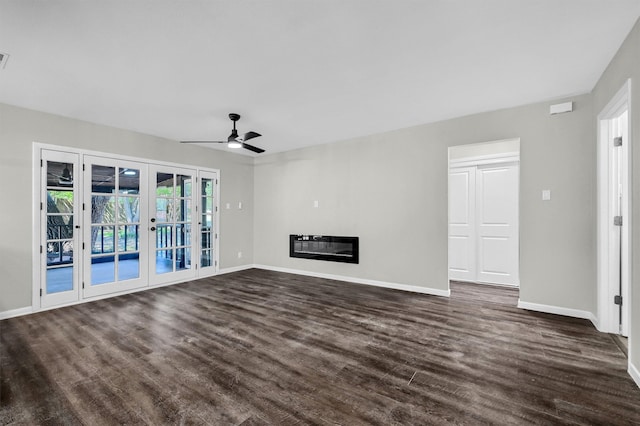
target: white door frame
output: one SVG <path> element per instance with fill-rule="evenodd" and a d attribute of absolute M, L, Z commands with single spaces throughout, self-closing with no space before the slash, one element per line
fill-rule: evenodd
<path fill-rule="evenodd" d="M 631 240 L 632 230 L 630 177 L 631 163 L 631 82 L 629 78 L 622 87 L 600 113 L 597 118 L 598 132 L 598 167 L 597 198 L 598 202 L 597 219 L 597 315 L 596 325 L 599 331 L 618 334 L 629 334 L 631 291 L 630 287 L 631 267 Z M 613 226 L 613 193 L 612 186 L 614 181 L 613 152 L 611 120 L 620 116 L 626 109 L 628 116 L 626 133 L 627 137 L 620 148 L 623 160 L 621 164 L 622 203 L 621 212 L 623 223 L 620 242 L 614 231 L 618 231 Z M 621 275 L 622 283 L 622 316 L 623 330 L 619 323 L 619 307 L 613 303 L 614 296 L 619 294 L 618 279 L 620 260 L 617 255 L 619 243 L 621 247 L 622 267 Z"/>
<path fill-rule="evenodd" d="M 449 147 L 448 154 L 448 180 L 450 177 L 450 173 L 458 168 L 506 164 L 507 163 L 513 163 L 518 165 L 518 173 L 519 175 L 520 151 L 513 151 L 491 154 L 470 156 L 461 158 L 451 159 L 451 149 L 456 147 Z M 517 260 L 518 266 L 517 287 L 519 287 L 520 253 L 519 255 L 520 235 L 519 227 L 520 211 L 520 194 L 520 187 L 518 183 L 518 214 L 517 218 L 518 222 L 517 230 L 518 242 L 518 249 Z M 520 143 L 520 138 L 507 139 L 470 144 L 468 145 L 478 145 L 498 143 L 506 143 L 515 142 Z M 448 219 L 447 226 L 449 241 L 449 233 L 450 211 L 447 215 Z M 450 268 L 448 256 L 448 264 L 447 268 L 448 278 L 450 279 L 449 274 Z M 449 188 L 447 194 L 449 198 Z"/>
<path fill-rule="evenodd" d="M 44 308 L 41 304 L 40 289 L 43 274 L 40 269 L 41 257 L 40 251 L 42 226 L 41 219 L 40 205 L 42 193 L 41 189 L 41 174 L 40 163 L 42 150 L 57 151 L 57 152 L 75 154 L 79 156 L 79 165 L 83 164 L 85 156 L 103 157 L 111 159 L 142 163 L 148 165 L 174 167 L 195 170 L 194 178 L 199 171 L 214 173 L 217 177 L 215 190 L 216 194 L 216 205 L 219 205 L 220 183 L 222 179 L 220 170 L 216 169 L 176 163 L 154 160 L 146 158 L 115 154 L 64 146 L 32 142 L 32 225 L 33 229 L 32 238 L 32 303 L 31 308 L 32 312 L 36 312 L 107 298 L 157 287 L 152 285 L 148 285 L 139 288 L 100 295 L 85 297 L 81 295 L 77 301 Z M 208 268 L 201 276 L 216 275 L 219 271 L 220 260 L 219 255 L 219 238 L 217 239 L 215 253 L 214 268 Z M 220 214 L 215 214 L 215 225 L 219 235 L 220 225 Z M 81 188 L 78 188 L 82 198 L 78 200 L 78 204 L 87 202 Z M 83 173 L 78 173 L 78 185 L 80 185 L 80 180 L 84 180 Z M 173 281 L 162 285 L 170 285 L 182 281 Z M 200 240 L 196 239 L 195 246 L 199 245 Z M 80 225 L 85 226 L 83 217 Z M 78 273 L 82 275 L 82 270 Z"/>

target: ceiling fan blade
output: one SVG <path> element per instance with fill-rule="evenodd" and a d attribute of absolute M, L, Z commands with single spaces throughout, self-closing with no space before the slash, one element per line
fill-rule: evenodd
<path fill-rule="evenodd" d="M 227 143 L 227 141 L 180 141 L 180 143 L 192 144 L 201 143 Z"/>
<path fill-rule="evenodd" d="M 243 137 L 236 139 L 241 142 L 247 141 L 254 138 L 259 137 L 262 135 L 256 132 L 251 131 L 246 133 L 242 136 Z"/>
<path fill-rule="evenodd" d="M 265 150 L 245 143 L 242 143 L 242 147 L 249 150 L 254 152 L 259 153 L 265 152 Z"/>

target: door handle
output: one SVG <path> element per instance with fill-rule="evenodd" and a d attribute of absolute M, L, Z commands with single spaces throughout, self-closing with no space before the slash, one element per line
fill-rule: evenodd
<path fill-rule="evenodd" d="M 157 229 L 155 227 L 151 227 L 150 229 L 151 231 L 155 231 Z"/>
<path fill-rule="evenodd" d="M 155 218 L 151 218 L 150 220 L 153 224 L 156 220 Z"/>

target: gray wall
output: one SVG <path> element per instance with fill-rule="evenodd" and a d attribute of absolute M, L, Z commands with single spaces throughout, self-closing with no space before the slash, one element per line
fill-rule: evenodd
<path fill-rule="evenodd" d="M 640 369 L 640 247 L 640 21 L 638 21 L 598 82 L 593 92 L 594 116 L 592 122 L 592 132 L 596 132 L 596 117 L 622 86 L 628 78 L 632 78 L 632 92 L 630 124 L 631 122 L 632 188 L 632 263 L 631 286 L 632 297 L 631 310 L 630 361 L 634 364 L 636 368 Z"/>
<path fill-rule="evenodd" d="M 571 98 L 575 103 L 574 113 L 549 116 L 549 102 L 491 112 L 325 145 L 257 158 L 254 174 L 255 184 L 255 263 L 265 265 L 448 290 L 447 261 L 447 149 L 451 146 L 519 137 L 521 162 L 521 291 L 520 296 L 523 301 L 595 312 L 596 303 L 595 271 L 596 217 L 595 203 L 596 191 L 596 156 L 591 99 L 590 94 Z M 360 264 L 352 265 L 288 258 L 288 234 L 356 235 L 360 237 Z M 552 189 L 552 201 L 541 202 L 541 189 Z M 313 200 L 319 200 L 319 208 L 313 208 Z"/>
<path fill-rule="evenodd" d="M 31 306 L 32 274 L 32 142 L 66 146 L 162 161 L 212 168 L 221 170 L 221 204 L 229 202 L 236 207 L 229 210 L 221 209 L 220 258 L 221 267 L 226 268 L 253 262 L 253 158 L 195 146 L 181 145 L 177 142 L 129 131 L 112 128 L 6 105 L 0 103 L 0 177 L 3 206 L 1 210 L 2 236 L 0 240 L 0 312 Z M 237 210 L 237 201 L 243 201 L 243 210 Z M 237 253 L 240 249 L 243 253 L 243 259 L 237 259 Z"/>

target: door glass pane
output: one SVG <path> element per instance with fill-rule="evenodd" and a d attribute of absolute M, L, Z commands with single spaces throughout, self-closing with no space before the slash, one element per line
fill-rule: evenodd
<path fill-rule="evenodd" d="M 211 250 L 202 250 L 201 255 L 201 266 L 203 267 L 207 267 L 212 265 L 211 260 Z"/>
<path fill-rule="evenodd" d="M 119 225 L 118 228 L 118 252 L 124 252 L 139 251 L 139 225 Z"/>
<path fill-rule="evenodd" d="M 113 193 L 115 190 L 116 179 L 115 178 L 115 167 L 96 165 L 92 165 L 92 193 Z"/>
<path fill-rule="evenodd" d="M 51 161 L 47 161 L 47 180 L 46 184 L 48 188 L 70 187 L 73 185 L 74 173 L 74 167 L 73 163 Z"/>
<path fill-rule="evenodd" d="M 176 246 L 184 246 L 191 244 L 190 232 L 191 234 L 191 224 L 177 224 L 175 228 L 176 230 Z"/>
<path fill-rule="evenodd" d="M 171 222 L 174 216 L 173 211 L 173 199 L 159 198 L 156 201 L 156 218 L 157 222 Z"/>
<path fill-rule="evenodd" d="M 47 211 L 50 213 L 61 213 L 73 214 L 73 209 L 74 203 L 73 190 L 66 190 L 54 189 L 56 190 L 49 189 L 47 192 Z"/>
<path fill-rule="evenodd" d="M 140 180 L 140 172 L 138 169 L 128 168 L 119 168 L 119 193 L 124 194 L 139 194 Z"/>
<path fill-rule="evenodd" d="M 73 263 L 73 240 L 61 240 L 59 241 L 48 241 L 47 246 L 47 266 L 58 266 Z"/>
<path fill-rule="evenodd" d="M 47 294 L 58 293 L 73 290 L 74 286 L 73 278 L 74 256 L 73 244 L 74 230 L 74 200 L 73 182 L 75 172 L 73 163 L 50 161 L 46 161 L 46 207 L 44 211 L 46 216 L 46 226 L 45 251 L 46 261 L 45 286 Z"/>
<path fill-rule="evenodd" d="M 49 214 L 47 217 L 47 240 L 73 238 L 73 216 L 69 215 L 64 215 Z"/>
<path fill-rule="evenodd" d="M 184 215 L 180 220 L 188 222 L 192 221 L 191 220 L 191 207 L 192 203 L 190 199 L 186 199 L 188 200 L 183 200 L 182 207 L 182 211 Z"/>
<path fill-rule="evenodd" d="M 118 218 L 118 222 L 132 223 L 139 222 L 140 214 L 139 197 L 123 196 L 119 196 L 118 199 Z"/>
<path fill-rule="evenodd" d="M 58 268 L 48 268 L 46 272 L 46 290 L 47 294 L 51 294 L 56 293 L 73 290 L 73 269 L 70 265 L 66 267 Z"/>
<path fill-rule="evenodd" d="M 166 273 L 173 272 L 173 250 L 169 249 L 170 250 L 156 250 L 156 274 L 162 274 Z"/>
<path fill-rule="evenodd" d="M 139 278 L 140 274 L 139 253 L 128 253 L 119 255 L 118 264 L 118 280 L 121 281 Z"/>
<path fill-rule="evenodd" d="M 116 216 L 115 205 L 115 198 L 112 196 L 96 195 L 92 196 L 91 217 L 92 223 L 96 224 L 105 223 L 113 223 L 116 221 L 115 214 Z"/>
<path fill-rule="evenodd" d="M 108 283 L 115 281 L 115 256 L 102 256 L 98 257 L 91 258 L 91 285 L 96 285 Z"/>
<path fill-rule="evenodd" d="M 190 248 L 180 248 L 176 249 L 176 270 L 183 270 L 191 268 L 191 254 Z"/>
<path fill-rule="evenodd" d="M 176 184 L 176 197 L 191 197 L 192 187 L 191 176 L 181 175 L 177 175 Z"/>
<path fill-rule="evenodd" d="M 114 253 L 115 245 L 114 227 L 112 226 L 97 225 L 96 227 L 95 225 L 91 227 L 92 243 L 92 254 Z"/>
<path fill-rule="evenodd" d="M 173 226 L 169 224 L 170 225 L 157 225 L 156 230 L 156 248 L 168 248 L 173 246 Z"/>
<path fill-rule="evenodd" d="M 179 200 L 176 204 L 175 212 L 175 216 L 171 218 L 171 220 L 180 221 L 184 221 L 184 208 L 183 210 L 184 204 L 184 200 Z"/>
<path fill-rule="evenodd" d="M 170 173 L 164 173 L 158 172 L 156 178 L 156 195 L 159 197 L 174 197 L 174 175 Z"/>

